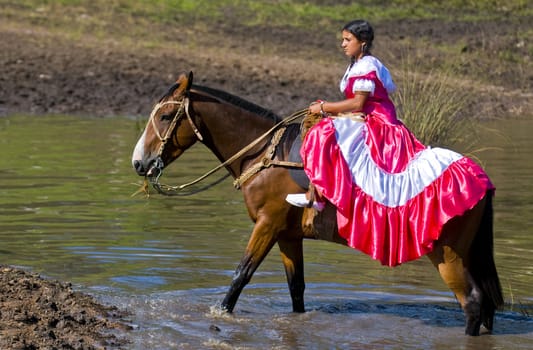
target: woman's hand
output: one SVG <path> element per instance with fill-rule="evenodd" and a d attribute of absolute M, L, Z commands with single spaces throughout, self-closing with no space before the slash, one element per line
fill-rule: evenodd
<path fill-rule="evenodd" d="M 316 101 L 318 102 L 314 102 L 310 105 L 308 110 L 309 114 L 321 114 L 322 112 L 321 105 L 322 101 Z"/>

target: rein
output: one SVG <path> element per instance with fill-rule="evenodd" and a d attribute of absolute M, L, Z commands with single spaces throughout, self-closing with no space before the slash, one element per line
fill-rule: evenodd
<path fill-rule="evenodd" d="M 229 173 L 218 179 L 212 183 L 196 190 L 184 193 L 176 193 L 201 181 L 226 166 L 232 163 L 246 153 L 271 134 L 278 129 L 273 138 L 265 155 L 260 162 L 256 163 L 244 171 L 238 178 L 234 180 L 233 184 L 236 189 L 240 189 L 243 183 L 244 183 L 255 174 L 263 169 L 273 166 L 295 167 L 302 168 L 302 163 L 283 161 L 278 161 L 273 159 L 276 149 L 286 129 L 285 125 L 306 115 L 307 109 L 301 110 L 284 119 L 225 161 L 203 175 L 192 181 L 178 186 L 172 186 L 161 184 L 159 181 L 164 165 L 161 157 L 166 143 L 170 138 L 179 120 L 186 115 L 189 122 L 198 139 L 202 142 L 203 138 L 193 122 L 189 112 L 189 100 L 187 96 L 181 101 L 168 101 L 156 104 L 150 116 L 153 127 L 161 143 L 155 165 L 159 172 L 155 178 L 150 178 L 150 182 L 158 193 L 168 196 L 188 196 L 205 190 L 216 185 L 231 175 Z M 173 119 L 163 138 L 161 136 L 155 124 L 154 117 L 159 108 L 167 104 L 175 104 L 180 106 Z"/>

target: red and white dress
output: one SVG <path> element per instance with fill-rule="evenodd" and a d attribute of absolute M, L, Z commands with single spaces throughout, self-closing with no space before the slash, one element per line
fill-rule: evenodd
<path fill-rule="evenodd" d="M 364 122 L 342 117 L 334 118 L 325 118 L 310 129 L 303 142 L 301 153 L 306 173 L 315 186 L 337 209 L 337 220 L 340 236 L 346 239 L 349 246 L 359 250 L 378 260 L 384 265 L 395 266 L 418 258 L 432 250 L 434 241 L 439 238 L 443 225 L 453 217 L 461 215 L 476 205 L 494 187 L 483 169 L 470 159 L 450 150 L 423 146 L 396 116 L 395 108 L 389 96 L 395 87 L 388 69 L 374 56 L 365 56 L 348 68 L 340 84 L 341 89 L 347 98 L 352 98 L 355 91 L 366 91 L 370 93 L 363 109 L 367 116 Z"/>

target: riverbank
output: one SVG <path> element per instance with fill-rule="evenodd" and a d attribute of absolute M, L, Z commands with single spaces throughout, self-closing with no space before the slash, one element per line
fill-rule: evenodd
<path fill-rule="evenodd" d="M 126 313 L 114 307 L 102 305 L 90 296 L 80 292 L 74 291 L 71 284 L 44 278 L 37 274 L 12 267 L 0 265 L 0 349 L 86 349 L 86 350 L 111 348 L 116 349 L 126 348 L 127 342 L 123 336 L 128 327 L 125 321 Z"/>

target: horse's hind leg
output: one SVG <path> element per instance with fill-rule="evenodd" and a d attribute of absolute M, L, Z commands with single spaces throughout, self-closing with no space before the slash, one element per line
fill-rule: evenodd
<path fill-rule="evenodd" d="M 472 277 L 468 267 L 469 265 L 469 253 L 483 213 L 484 201 L 482 201 L 472 209 L 460 217 L 457 217 L 449 221 L 444 227 L 440 239 L 435 242 L 433 251 L 428 256 L 434 265 L 438 270 L 443 280 L 454 293 L 457 299 L 465 313 L 466 321 L 466 326 L 465 333 L 469 335 L 479 335 L 479 331 L 482 319 L 483 293 Z"/>
<path fill-rule="evenodd" d="M 466 300 L 466 303 L 463 307 L 465 314 L 466 319 L 466 323 L 465 334 L 474 336 L 478 336 L 480 332 L 480 328 L 482 321 L 482 292 L 479 288 L 471 278 L 469 278 L 472 287 Z"/>
<path fill-rule="evenodd" d="M 481 317 L 483 324 L 487 330 L 492 331 L 495 310 L 502 306 L 504 302 L 498 275 L 494 260 L 493 243 L 493 219 L 492 196 L 492 192 L 488 192 L 484 200 L 485 204 L 481 221 L 474 239 L 469 250 L 468 271 L 474 283 L 481 291 Z"/>
<path fill-rule="evenodd" d="M 453 249 L 449 246 L 438 246 L 428 256 L 438 270 L 443 280 L 455 295 L 465 313 L 466 321 L 466 326 L 465 333 L 469 335 L 479 335 L 479 331 L 481 323 L 481 294 L 479 290 L 475 285 L 470 277 L 468 272 L 464 264 L 463 258 Z"/>
<path fill-rule="evenodd" d="M 278 243 L 282 257 L 282 259 L 285 269 L 293 307 L 293 312 L 305 312 L 304 301 L 304 291 L 305 289 L 304 274 L 303 249 L 302 238 L 295 238 L 293 239 L 280 239 Z"/>

